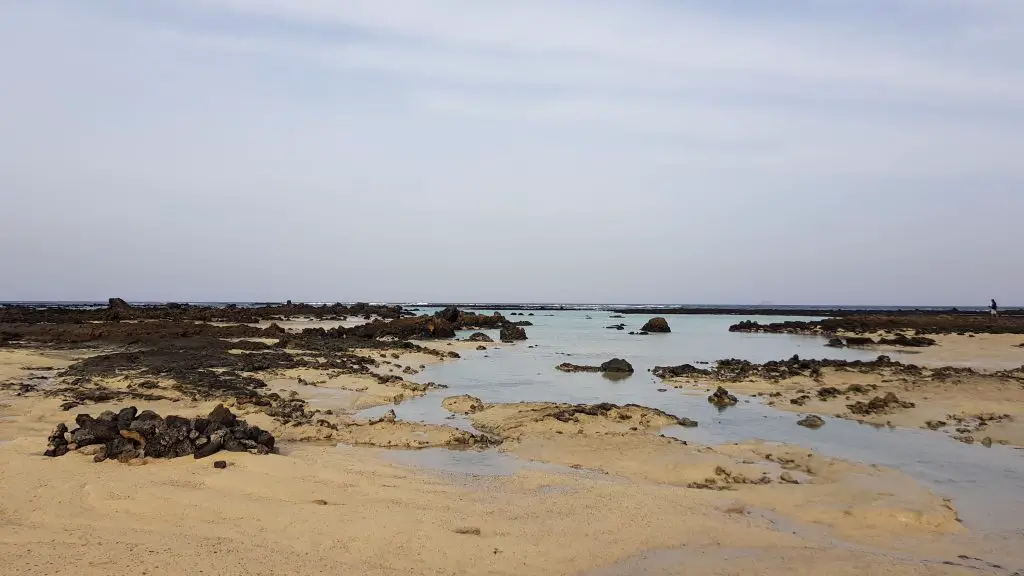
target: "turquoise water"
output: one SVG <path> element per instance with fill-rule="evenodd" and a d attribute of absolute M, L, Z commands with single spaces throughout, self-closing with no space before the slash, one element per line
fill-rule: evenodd
<path fill-rule="evenodd" d="M 957 442 L 943 434 L 930 431 L 880 428 L 830 417 L 819 431 L 796 426 L 799 415 L 770 408 L 753 398 L 742 398 L 738 406 L 720 412 L 707 402 L 703 394 L 689 394 L 665 385 L 648 372 L 653 366 L 705 362 L 733 357 L 758 362 L 783 359 L 796 354 L 808 358 L 872 359 L 878 354 L 864 350 L 825 348 L 823 338 L 788 335 L 730 333 L 727 326 L 745 319 L 766 320 L 758 317 L 691 316 L 669 317 L 673 333 L 631 337 L 629 330 L 638 330 L 647 317 L 610 318 L 609 312 L 560 312 L 536 312 L 534 316 L 514 316 L 513 320 L 528 319 L 536 325 L 526 328 L 530 340 L 512 345 L 492 343 L 487 351 L 460 350 L 461 360 L 428 367 L 414 379 L 446 384 L 450 387 L 403 403 L 393 408 L 400 419 L 452 425 L 472 431 L 468 418 L 454 417 L 439 405 L 444 397 L 467 393 L 488 402 L 547 401 L 575 403 L 636 403 L 697 420 L 701 425 L 696 429 L 668 428 L 663 433 L 705 445 L 757 439 L 798 444 L 835 457 L 898 468 L 954 500 L 966 524 L 1002 531 L 1020 531 L 1024 514 L 1024 451 L 998 446 L 989 449 Z M 595 365 L 614 357 L 625 358 L 637 372 L 628 378 L 613 381 L 594 373 L 563 373 L 554 369 L 561 362 Z M 362 412 L 361 416 L 376 416 L 393 407 L 385 406 Z M 628 326 L 622 332 L 604 327 L 621 322 Z M 498 331 L 485 331 L 496 339 Z"/>

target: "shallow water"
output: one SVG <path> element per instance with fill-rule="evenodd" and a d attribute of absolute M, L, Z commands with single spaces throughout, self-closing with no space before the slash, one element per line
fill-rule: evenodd
<path fill-rule="evenodd" d="M 703 444 L 717 444 L 755 439 L 798 444 L 830 456 L 897 468 L 927 484 L 944 496 L 953 498 L 966 525 L 997 531 L 1021 530 L 1024 513 L 1024 451 L 998 446 L 988 448 L 956 442 L 944 434 L 920 430 L 879 428 L 830 417 L 823 429 L 811 430 L 796 425 L 799 415 L 772 409 L 749 397 L 733 408 L 718 412 L 702 395 L 688 394 L 663 384 L 648 372 L 653 366 L 714 361 L 732 357 L 758 362 L 787 358 L 795 354 L 808 358 L 872 359 L 878 354 L 863 350 L 826 348 L 822 338 L 787 335 L 729 333 L 728 326 L 743 319 L 766 320 L 758 317 L 718 316 L 685 316 L 668 318 L 674 332 L 665 335 L 629 336 L 628 330 L 638 330 L 647 317 L 610 318 L 609 312 L 541 312 L 532 317 L 513 317 L 534 322 L 527 330 L 530 340 L 512 345 L 494 344 L 486 351 L 462 351 L 463 360 L 428 367 L 415 379 L 447 384 L 450 388 L 405 402 L 393 408 L 400 419 L 452 425 L 472 430 L 467 418 L 453 416 L 439 405 L 443 397 L 468 393 L 487 402 L 548 401 L 574 403 L 636 403 L 700 421 L 698 429 L 667 428 L 664 434 Z M 610 380 L 596 373 L 563 373 L 553 369 L 558 363 L 599 364 L 613 357 L 626 358 L 637 372 L 623 380 Z M 393 407 L 385 406 L 362 412 L 362 416 L 377 416 Z M 474 456 L 451 456 L 472 470 Z M 609 330 L 604 327 L 621 322 L 628 324 L 625 331 Z M 496 340 L 498 331 L 488 331 Z"/>

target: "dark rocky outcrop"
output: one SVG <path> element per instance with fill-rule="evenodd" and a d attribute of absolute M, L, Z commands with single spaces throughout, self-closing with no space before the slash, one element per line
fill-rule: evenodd
<path fill-rule="evenodd" d="M 625 324 L 620 323 L 620 324 L 611 325 L 606 327 L 608 329 L 620 330 L 621 331 L 625 329 Z"/>
<path fill-rule="evenodd" d="M 579 365 L 566 362 L 555 367 L 560 371 L 573 373 L 580 372 L 585 372 L 615 374 L 631 374 L 635 371 L 632 366 L 628 361 L 619 358 L 615 358 L 596 366 Z"/>
<path fill-rule="evenodd" d="M 480 332 L 475 332 L 468 337 L 468 340 L 474 342 L 493 342 L 493 339 L 488 335 L 484 333 Z"/>
<path fill-rule="evenodd" d="M 738 401 L 737 397 L 731 394 L 723 387 L 719 386 L 715 391 L 715 392 L 708 397 L 708 402 L 719 408 L 724 408 L 736 405 Z"/>
<path fill-rule="evenodd" d="M 649 320 L 640 330 L 651 333 L 667 333 L 671 332 L 670 326 L 665 318 L 661 317 L 656 317 Z"/>
<path fill-rule="evenodd" d="M 602 372 L 611 373 L 633 373 L 634 370 L 631 364 L 627 360 L 616 358 L 610 360 L 601 364 L 600 369 Z"/>
<path fill-rule="evenodd" d="M 827 347 L 838 348 L 842 348 L 846 345 L 844 341 L 840 338 L 830 338 L 828 342 L 824 345 Z"/>
<path fill-rule="evenodd" d="M 491 329 L 500 327 L 508 322 L 502 315 L 496 312 L 492 315 L 485 315 L 459 309 L 455 307 L 447 307 L 436 313 L 434 317 L 442 319 L 452 325 L 456 330 L 469 329 Z"/>
<path fill-rule="evenodd" d="M 123 409 L 112 417 L 102 414 L 95 418 L 87 414 L 79 414 L 76 418 L 77 428 L 69 433 L 76 448 L 93 445 L 103 445 L 102 449 L 96 456 L 96 461 L 111 459 L 126 462 L 139 458 L 175 458 L 191 455 L 198 459 L 211 455 L 223 449 L 231 451 L 246 451 L 256 454 L 267 454 L 274 451 L 275 440 L 272 434 L 237 418 L 231 411 L 219 404 L 207 417 L 190 419 L 172 415 L 163 418 L 149 410 L 138 413 L 134 406 Z M 51 437 L 46 456 L 60 456 L 67 452 L 66 425 L 60 424 Z"/>
<path fill-rule="evenodd" d="M 442 317 L 424 316 L 401 318 L 388 321 L 377 320 L 369 323 L 349 328 L 336 328 L 333 333 L 340 336 L 373 339 L 391 337 L 402 340 L 415 339 L 438 339 L 451 338 L 455 336 L 455 325 Z"/>
<path fill-rule="evenodd" d="M 527 335 L 525 330 L 521 327 L 510 324 L 502 325 L 499 336 L 502 342 L 510 342 L 527 340 Z"/>
<path fill-rule="evenodd" d="M 862 313 L 811 321 L 790 321 L 762 324 L 752 321 L 742 321 L 730 327 L 731 332 L 790 333 L 819 335 L 833 337 L 838 334 L 872 334 L 881 332 L 895 334 L 912 331 L 916 336 L 935 334 L 965 334 L 969 333 L 1024 334 L 1024 315 L 1018 310 L 1013 314 L 993 318 L 986 314 L 955 312 L 945 314 L 932 312 L 902 313 Z"/>
<path fill-rule="evenodd" d="M 689 364 L 683 364 L 676 366 L 657 366 L 652 370 L 652 374 L 657 377 L 664 379 L 682 377 L 711 376 L 711 370 L 701 369 Z"/>
<path fill-rule="evenodd" d="M 597 366 L 593 366 L 579 365 L 566 362 L 556 366 L 556 369 L 563 372 L 575 373 L 580 372 L 602 372 L 601 368 Z"/>
<path fill-rule="evenodd" d="M 857 415 L 865 415 L 884 414 L 896 410 L 914 408 L 915 404 L 911 402 L 901 401 L 893 392 L 889 392 L 882 396 L 877 396 L 866 402 L 860 401 L 846 405 L 851 413 Z"/>
<path fill-rule="evenodd" d="M 347 305 L 338 303 L 330 305 L 294 304 L 276 304 L 270 303 L 244 307 L 229 305 L 222 307 L 173 303 L 162 305 L 131 305 L 120 298 L 110 298 L 106 307 L 46 307 L 11 305 L 0 305 L 0 325 L 9 323 L 84 324 L 94 322 L 132 320 L 172 320 L 178 322 L 211 322 L 248 323 L 299 316 L 321 319 L 337 319 L 352 316 L 359 317 L 374 316 L 387 319 L 392 319 L 413 314 L 399 306 L 377 305 L 362 303 Z"/>
<path fill-rule="evenodd" d="M 845 338 L 845 342 L 847 346 L 870 346 L 876 344 L 875 340 L 869 337 L 849 336 Z"/>

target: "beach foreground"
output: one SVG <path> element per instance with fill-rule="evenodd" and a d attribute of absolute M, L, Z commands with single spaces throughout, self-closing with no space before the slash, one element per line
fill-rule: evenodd
<path fill-rule="evenodd" d="M 1013 534 L 973 529 L 960 522 L 957 505 L 900 470 L 828 457 L 799 446 L 751 441 L 707 446 L 685 439 L 689 417 L 644 406 L 539 402 L 487 402 L 413 380 L 410 376 L 480 347 L 529 346 L 527 342 L 498 344 L 440 339 L 407 341 L 446 327 L 434 321 L 398 338 L 343 338 L 343 346 L 304 329 L 357 327 L 364 322 L 310 317 L 305 309 L 282 328 L 263 318 L 197 320 L 217 329 L 194 337 L 225 342 L 218 354 L 203 352 L 203 366 L 180 338 L 186 319 L 174 319 L 173 338 L 155 328 L 144 338 L 124 326 L 161 320 L 128 318 L 110 332 L 73 342 L 34 322 L 18 322 L 17 336 L 0 349 L 0 480 L 6 492 L 0 507 L 0 554 L 7 574 L 98 574 L 127 569 L 143 574 L 741 574 L 1014 574 L 1024 568 Z M 221 451 L 210 458 L 143 458 L 96 463 L 88 446 L 51 459 L 42 454 L 56 424 L 127 407 L 194 418 L 207 415 L 219 404 L 276 437 L 276 454 Z M 361 416 L 363 408 L 400 403 L 433 394 L 451 414 L 472 427 Z M 815 395 L 802 409 L 829 415 L 830 398 L 819 402 L 816 391 L 848 375 L 831 369 L 822 377 L 769 390 L 769 381 L 731 384 L 734 391 L 781 393 L 770 399 L 787 405 L 799 387 Z M 454 321 L 455 330 L 497 329 L 501 324 L 481 317 Z M 1015 417 L 1020 405 L 1011 374 L 999 383 Z M 193 367 L 191 376 L 159 368 L 168 355 Z M 670 378 L 684 390 L 718 384 Z M 955 404 L 955 395 L 938 410 L 975 409 Z M 200 388 L 194 374 L 218 375 Z M 476 466 L 437 466 L 437 462 L 477 462 Z M 155 351 L 125 359 L 126 350 Z M 664 437 L 666 426 L 683 432 Z M 995 438 L 1016 444 L 1013 434 Z"/>

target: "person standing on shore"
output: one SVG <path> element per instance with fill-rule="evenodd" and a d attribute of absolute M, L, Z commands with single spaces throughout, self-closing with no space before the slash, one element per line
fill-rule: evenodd
<path fill-rule="evenodd" d="M 997 302 L 993 299 L 992 298 L 990 308 L 990 312 L 991 316 L 996 317 L 998 316 L 998 307 Z"/>

